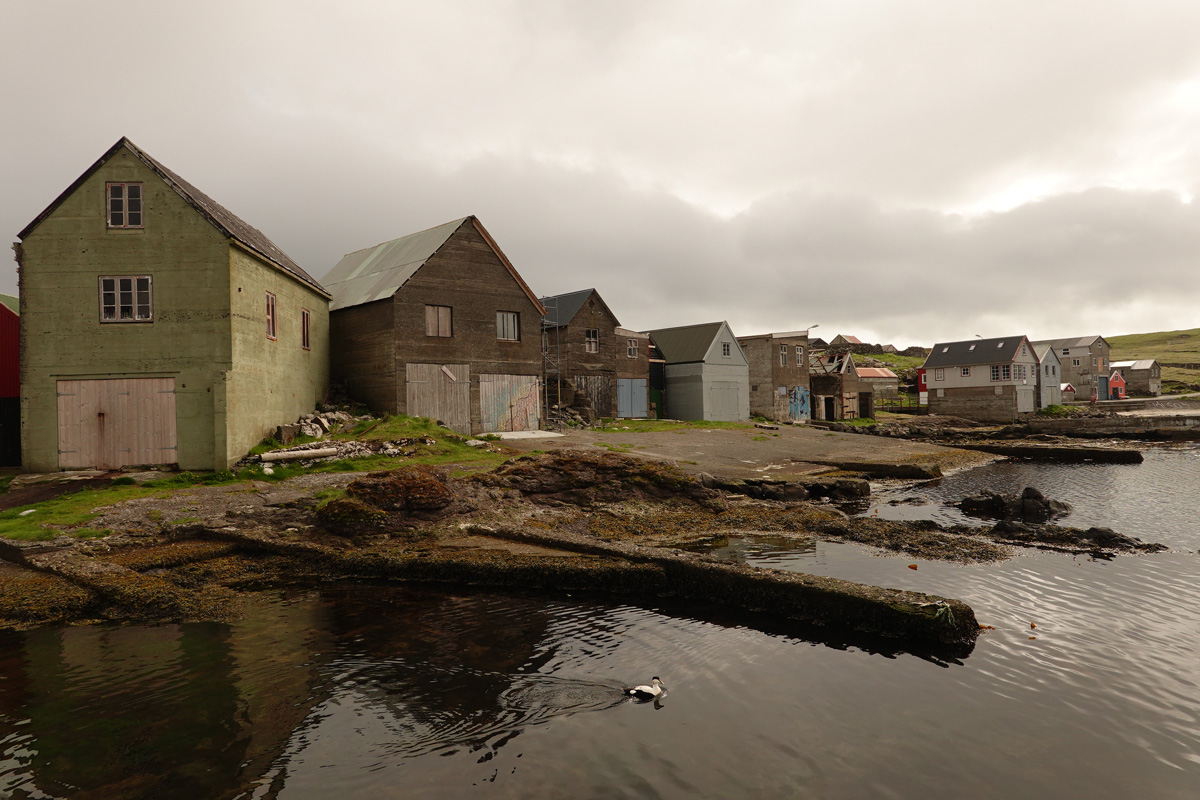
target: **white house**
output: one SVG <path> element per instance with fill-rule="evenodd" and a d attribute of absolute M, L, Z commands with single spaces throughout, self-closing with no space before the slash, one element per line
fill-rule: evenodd
<path fill-rule="evenodd" d="M 665 386 L 664 393 L 665 417 L 686 420 L 740 421 L 750 419 L 750 401 L 749 361 L 726 321 L 648 331 L 650 336 L 665 360 Z"/>
<path fill-rule="evenodd" d="M 1045 408 L 1054 405 L 1059 405 L 1062 401 L 1062 373 L 1061 362 L 1051 342 L 1033 346 L 1039 362 L 1038 373 L 1038 382 L 1039 408 Z"/>
<path fill-rule="evenodd" d="M 1024 335 L 936 344 L 923 365 L 928 394 L 930 413 L 952 415 L 980 421 L 1009 422 L 1036 411 L 1037 401 L 1038 360 L 1032 345 Z"/>

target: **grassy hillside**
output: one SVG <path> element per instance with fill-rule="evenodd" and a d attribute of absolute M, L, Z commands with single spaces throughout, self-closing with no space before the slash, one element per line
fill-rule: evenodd
<path fill-rule="evenodd" d="M 1185 363 L 1200 364 L 1200 327 L 1196 329 L 1105 337 L 1111 346 L 1111 357 L 1113 361 L 1121 361 L 1153 358 L 1164 364 L 1173 363 Z M 1184 391 L 1200 391 L 1200 370 L 1189 370 L 1164 366 L 1162 376 L 1164 393 L 1176 393 Z"/>

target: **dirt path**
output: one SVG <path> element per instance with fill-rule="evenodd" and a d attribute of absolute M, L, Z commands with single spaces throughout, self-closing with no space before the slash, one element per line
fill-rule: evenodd
<path fill-rule="evenodd" d="M 524 451 L 592 448 L 613 450 L 634 456 L 672 461 L 689 473 L 705 472 L 733 479 L 772 477 L 783 479 L 826 471 L 833 465 L 851 462 L 931 465 L 944 471 L 994 460 L 991 456 L 922 442 L 849 433 L 833 432 L 814 427 L 780 426 L 775 430 L 757 428 L 735 429 L 686 429 L 664 432 L 629 432 L 568 429 L 561 438 L 505 440 L 506 447 Z"/>

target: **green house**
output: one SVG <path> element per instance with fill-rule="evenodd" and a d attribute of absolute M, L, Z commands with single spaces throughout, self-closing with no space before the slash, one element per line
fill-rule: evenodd
<path fill-rule="evenodd" d="M 173 464 L 183 469 L 227 469 L 277 426 L 313 410 L 328 389 L 328 292 L 269 239 L 122 137 L 21 232 L 15 248 L 20 283 L 22 352 L 21 424 L 24 468 L 29 471 Z"/>

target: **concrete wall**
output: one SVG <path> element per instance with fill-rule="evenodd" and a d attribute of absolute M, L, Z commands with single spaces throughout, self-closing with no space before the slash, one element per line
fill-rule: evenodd
<path fill-rule="evenodd" d="M 227 432 L 224 450 L 216 454 L 231 465 L 281 424 L 286 424 L 311 411 L 328 394 L 330 361 L 328 302 L 324 296 L 239 246 L 230 247 L 231 282 L 229 295 L 233 366 L 225 385 L 224 428 Z M 276 339 L 266 337 L 265 298 L 268 290 L 276 295 Z M 303 309 L 309 312 L 309 350 L 302 347 L 301 318 Z M 219 438 L 222 427 L 219 409 L 215 423 Z"/>
<path fill-rule="evenodd" d="M 809 379 L 807 345 L 807 337 L 780 337 L 764 335 L 738 338 L 749 365 L 749 407 L 751 414 L 782 422 L 789 419 L 789 400 L 786 391 L 797 386 L 809 389 Z M 786 364 L 780 365 L 780 346 L 786 347 Z M 796 364 L 796 347 L 803 348 L 800 366 Z M 779 387 L 785 387 L 785 394 L 779 395 Z"/>
<path fill-rule="evenodd" d="M 929 413 L 962 417 L 968 419 L 989 422 L 1010 422 L 1018 419 L 1017 404 L 1018 385 L 1009 384 L 997 384 L 993 387 L 967 387 L 939 389 L 931 386 L 929 393 Z M 1033 392 L 1033 387 L 1021 387 Z"/>
<path fill-rule="evenodd" d="M 214 394 L 219 392 L 223 373 L 232 367 L 229 313 L 229 247 L 224 237 L 136 157 L 123 149 L 97 170 L 36 227 L 22 244 L 20 287 L 24 352 L 22 367 L 22 426 L 24 467 L 32 472 L 58 469 L 56 380 L 132 377 L 175 377 L 177 386 L 178 462 L 182 468 L 210 469 L 216 461 L 214 433 Z M 99 323 L 98 277 L 102 275 L 150 275 L 153 279 L 153 321 L 140 323 Z M 106 230 L 105 181 L 144 182 L 145 227 L 140 229 Z"/>

